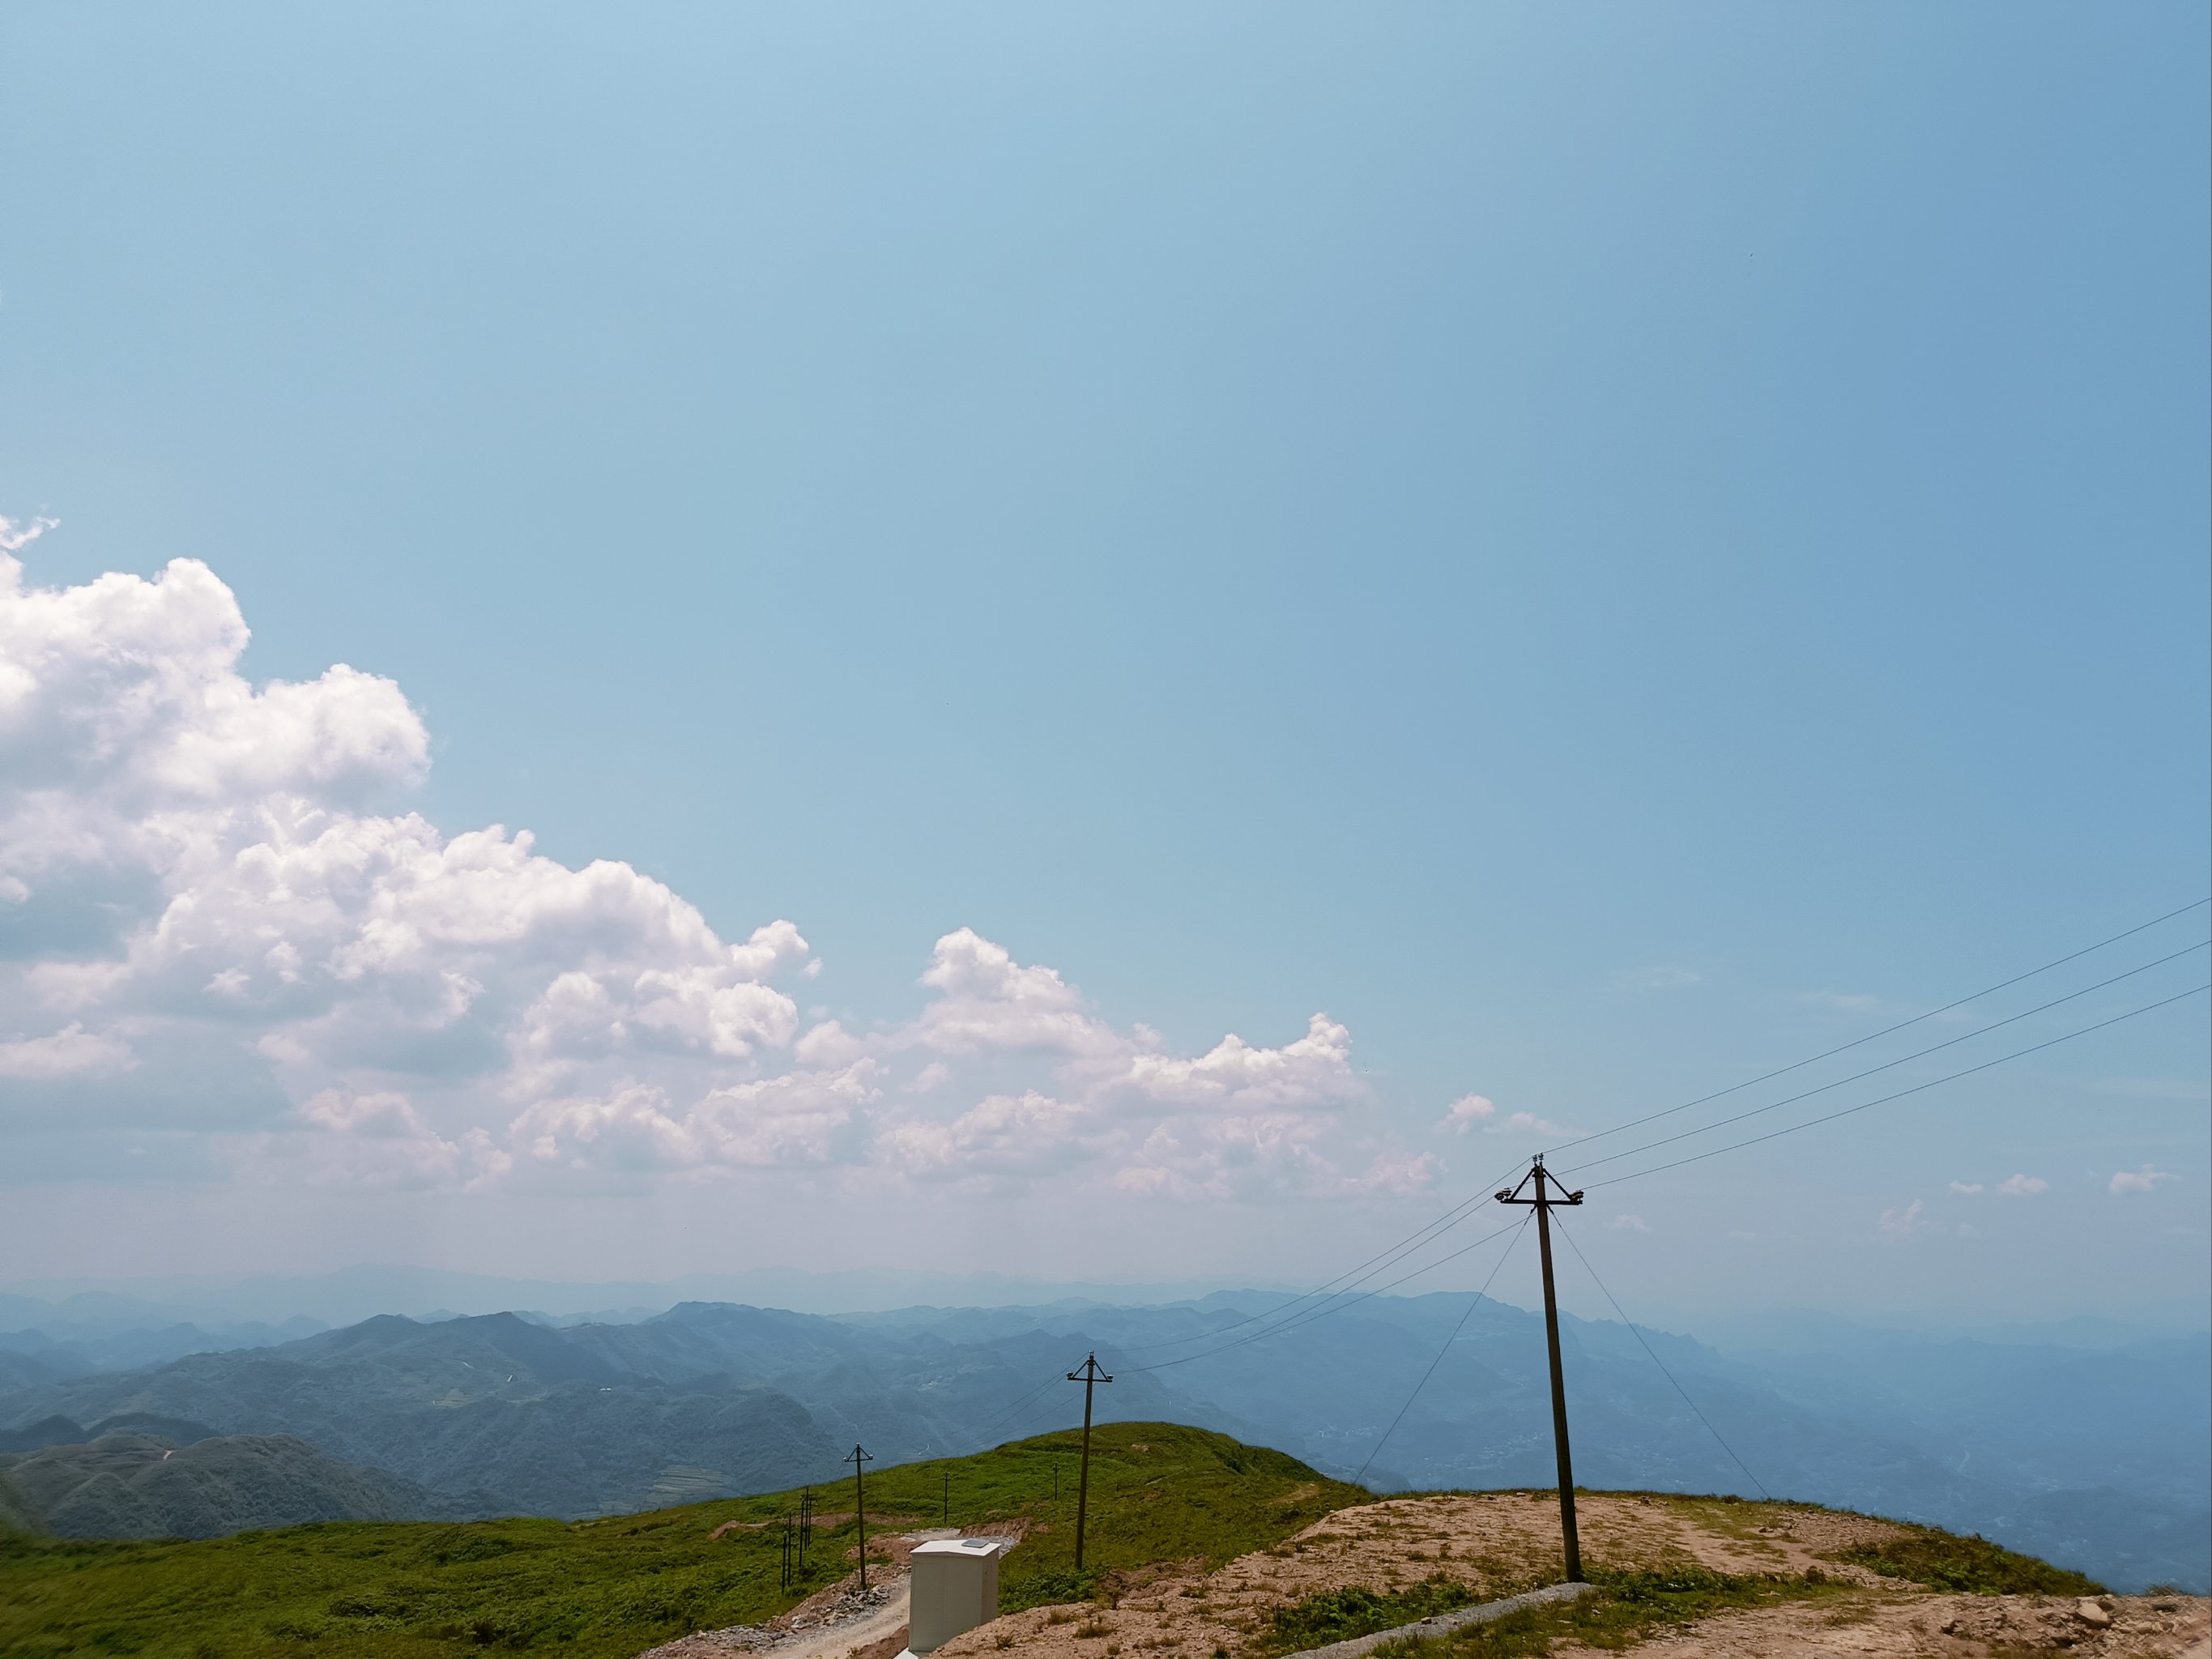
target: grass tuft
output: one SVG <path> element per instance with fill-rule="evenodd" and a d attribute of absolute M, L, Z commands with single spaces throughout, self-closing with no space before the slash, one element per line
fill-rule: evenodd
<path fill-rule="evenodd" d="M 1284 1654 L 1315 1648 L 1415 1622 L 1473 1603 L 1479 1592 L 1464 1583 L 1438 1574 L 1407 1589 L 1386 1593 L 1355 1587 L 1318 1593 L 1291 1605 L 1274 1609 L 1257 1650 L 1263 1654 Z"/>
<path fill-rule="evenodd" d="M 1963 1537 L 1929 1528 L 1912 1527 L 1905 1537 L 1850 1549 L 1833 1558 L 1866 1566 L 1887 1576 L 1910 1580 L 1941 1591 L 1990 1595 L 2027 1594 L 2081 1596 L 2103 1594 L 2105 1587 L 2082 1574 L 2008 1550 L 1978 1536 Z"/>
<path fill-rule="evenodd" d="M 788 1593 L 778 1589 L 779 1528 L 796 1495 L 781 1492 L 580 1522 L 524 1518 L 470 1523 L 325 1523 L 198 1540 L 80 1541 L 8 1534 L 0 1544 L 0 1652 L 10 1656 L 141 1652 L 150 1659 L 440 1659 L 489 1650 L 556 1650 L 576 1659 L 621 1659 L 690 1631 L 761 1621 L 851 1573 L 852 1522 L 817 1532 L 802 1581 Z M 1073 1568 L 1075 1433 L 1014 1442 L 975 1456 L 900 1466 L 867 1477 L 871 1528 L 933 1523 L 942 1516 L 948 1474 L 953 1522 L 1020 1525 L 1026 1536 L 1002 1569 L 1001 1608 L 1109 1598 L 1111 1587 L 1163 1560 L 1215 1565 L 1251 1550 L 1271 1547 L 1323 1515 L 1369 1497 L 1280 1454 L 1193 1428 L 1158 1425 L 1108 1425 L 1094 1431 L 1086 1570 Z M 824 1511 L 849 1508 L 850 1480 L 815 1488 Z"/>
<path fill-rule="evenodd" d="M 1782 1577 L 1729 1575 L 1686 1564 L 1656 1571 L 1624 1571 L 1592 1567 L 1585 1575 L 1596 1591 L 1575 1601 L 1538 1606 L 1438 1637 L 1409 1638 L 1377 1648 L 1374 1659 L 1528 1659 L 1549 1653 L 1553 1642 L 1569 1638 L 1592 1649 L 1616 1650 L 1633 1645 L 1665 1627 L 1687 1625 L 1718 1611 L 1819 1597 L 1838 1589 L 1820 1581 Z"/>

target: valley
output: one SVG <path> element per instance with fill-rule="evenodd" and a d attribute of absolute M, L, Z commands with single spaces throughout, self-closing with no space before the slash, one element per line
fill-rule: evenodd
<path fill-rule="evenodd" d="M 939 1650 L 949 1659 L 1280 1658 L 1557 1581 L 1559 1530 L 1553 1498 L 1534 1491 L 1376 1498 L 1276 1453 L 1173 1424 L 1121 1424 L 1094 1435 L 1089 1562 L 1073 1568 L 1071 1494 L 1055 1474 L 1078 1447 L 1069 1432 L 1032 1437 L 972 1456 L 900 1465 L 869 1477 L 872 1600 L 851 1595 L 859 1528 L 841 1492 L 826 1492 L 797 1582 L 782 1583 L 781 1549 L 799 1494 L 787 1492 L 593 1520 L 331 1524 L 252 1532 L 198 1542 L 12 1540 L 0 1556 L 0 1654 L 29 1656 L 135 1651 L 158 1659 L 288 1659 L 307 1654 L 422 1659 L 494 1647 L 618 1659 L 712 1659 L 743 1652 L 805 1659 L 874 1659 L 902 1644 L 900 1570 L 914 1540 L 947 1530 L 1020 1539 L 1004 1565 L 1000 1618 Z M 2171 1593 L 2114 1597 L 2082 1576 L 1969 1537 L 1812 1506 L 1650 1492 L 1582 1493 L 1589 1594 L 1382 1651 L 1383 1659 L 1474 1659 L 1649 1647 L 1674 1656 L 1808 1651 L 1972 1659 L 2059 1651 L 2130 1659 L 2194 1656 L 2212 1628 L 2206 1601 Z"/>
<path fill-rule="evenodd" d="M 1267 1292 L 1225 1292 L 1181 1303 L 1130 1307 L 1094 1301 L 823 1316 L 714 1303 L 583 1320 L 508 1312 L 424 1320 L 386 1315 L 278 1343 L 198 1352 L 131 1368 L 100 1367 L 73 1343 L 68 1324 L 0 1335 L 0 1351 L 37 1355 L 41 1376 L 0 1391 L 0 1459 L 125 1431 L 184 1448 L 210 1438 L 288 1437 L 409 1497 L 410 1518 L 453 1521 L 524 1514 L 576 1521 L 833 1480 L 856 1440 L 889 1463 L 957 1456 L 1076 1421 L 1081 1401 L 1060 1375 L 1093 1348 L 1118 1380 L 1098 1392 L 1100 1420 L 1174 1420 L 1277 1448 L 1320 1471 L 1378 1490 L 1533 1486 L 1551 1480 L 1548 1403 L 1539 1316 L 1507 1305 L 1482 1304 L 1437 1361 L 1467 1305 L 1464 1296 L 1378 1297 L 1252 1342 L 1242 1322 L 1281 1302 Z M 1766 1329 L 1766 1349 L 1650 1331 L 1644 1334 L 1743 1462 L 1738 1467 L 1624 1326 L 1570 1317 L 1564 1322 L 1578 1477 L 1591 1486 L 1786 1496 L 1986 1535 L 2128 1589 L 2160 1583 L 2212 1589 L 2212 1442 L 2202 1407 L 2212 1387 L 2212 1343 L 2203 1337 L 2111 1333 L 2084 1346 L 2069 1333 L 1942 1338 L 1804 1322 Z M 234 1510 L 286 1521 L 387 1518 L 356 1483 L 293 1483 L 284 1508 Z M 149 1512 L 137 1520 L 96 1526 L 63 1512 L 51 1530 L 202 1534 L 227 1510 Z M 109 1325 L 95 1336 L 127 1356 L 136 1338 Z M 1391 1421 L 1432 1363 L 1436 1370 L 1394 1429 Z"/>

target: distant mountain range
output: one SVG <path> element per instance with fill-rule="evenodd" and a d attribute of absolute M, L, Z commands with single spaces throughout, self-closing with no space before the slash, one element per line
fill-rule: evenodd
<path fill-rule="evenodd" d="M 304 1336 L 107 1370 L 52 1332 L 0 1337 L 1 1448 L 29 1435 L 0 1476 L 20 1509 L 51 1517 L 59 1499 L 21 1497 L 29 1469 L 46 1494 L 72 1469 L 161 1496 L 70 1499 L 70 1516 L 113 1513 L 118 1531 L 176 1529 L 173 1482 L 110 1444 L 105 1465 L 81 1449 L 184 1425 L 169 1455 L 337 1514 L 588 1516 L 838 1479 L 841 1455 L 859 1440 L 885 1463 L 970 1450 L 1074 1421 L 1081 1402 L 1061 1375 L 1093 1348 L 1116 1380 L 1098 1395 L 1102 1419 L 1183 1421 L 1279 1448 L 1324 1470 L 1382 1487 L 1537 1486 L 1552 1478 L 1550 1420 L 1540 1318 L 1508 1305 L 1482 1304 L 1446 1350 L 1468 1297 L 1382 1297 L 1275 1331 L 1279 1293 L 1231 1292 L 1166 1305 L 930 1308 L 829 1316 L 702 1302 L 631 1320 L 574 1322 L 507 1312 L 423 1322 L 389 1315 Z M 2212 1586 L 2212 1338 L 2110 1336 L 2105 1346 L 1948 1339 L 1801 1321 L 1778 1349 L 1723 1353 L 1686 1337 L 1645 1332 L 1653 1354 L 1623 1325 L 1567 1318 L 1564 1330 L 1577 1476 L 1586 1485 L 1788 1495 L 1973 1530 L 2120 1585 Z M 234 1512 L 270 1513 L 268 1497 L 240 1497 Z M 132 1332 L 108 1330 L 109 1353 L 129 1354 Z M 356 1474 L 301 1462 L 299 1445 Z M 232 1514 L 211 1496 L 194 1516 Z"/>

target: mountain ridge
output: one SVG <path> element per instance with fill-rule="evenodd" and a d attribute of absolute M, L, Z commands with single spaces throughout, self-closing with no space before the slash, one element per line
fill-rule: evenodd
<path fill-rule="evenodd" d="M 1076 1392 L 1055 1382 L 1073 1355 L 1095 1348 L 1121 1380 L 1098 1393 L 1099 1419 L 1175 1419 L 1281 1448 L 1322 1469 L 1392 1487 L 1528 1486 L 1550 1480 L 1549 1404 L 1539 1316 L 1501 1304 L 1468 1310 L 1463 1295 L 1373 1299 L 1277 1335 L 1251 1316 L 1283 1301 L 1211 1298 L 1152 1309 L 1061 1304 L 1031 1309 L 915 1309 L 836 1317 L 729 1304 L 684 1303 L 640 1321 L 551 1327 L 511 1311 L 428 1322 L 388 1315 L 273 1346 L 198 1354 L 133 1371 L 80 1376 L 0 1392 L 0 1432 L 54 1418 L 96 1424 L 134 1413 L 196 1423 L 223 1434 L 295 1434 L 342 1461 L 408 1478 L 468 1513 L 617 1514 L 682 1494 L 734 1493 L 832 1477 L 854 1440 L 888 1458 L 945 1456 L 1071 1418 Z M 1801 1355 L 1757 1365 L 1684 1334 L 1563 1319 L 1579 1477 L 1601 1485 L 1681 1490 L 1777 1492 L 1997 1535 L 2127 1583 L 2212 1578 L 2212 1549 L 2190 1541 L 2209 1516 L 2194 1478 L 2212 1465 L 2197 1407 L 2212 1372 L 2212 1343 L 2178 1337 L 2103 1352 L 1901 1339 L 1900 1357 L 1844 1366 Z M 1701 1404 L 1702 1422 L 1651 1365 L 1646 1342 Z"/>

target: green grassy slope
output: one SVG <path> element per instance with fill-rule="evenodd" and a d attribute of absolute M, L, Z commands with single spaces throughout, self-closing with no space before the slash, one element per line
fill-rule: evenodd
<path fill-rule="evenodd" d="M 708 1535 L 724 1522 L 770 1522 L 793 1511 L 792 1493 L 726 1500 L 574 1524 L 533 1519 L 467 1523 L 327 1523 L 194 1542 L 85 1542 L 0 1536 L 0 1655 L 142 1654 L 161 1659 L 267 1659 L 310 1654 L 415 1659 L 494 1646 L 623 1656 L 690 1630 L 758 1621 L 850 1570 L 852 1481 L 817 1488 L 817 1512 L 847 1518 L 817 1534 L 809 1579 L 795 1592 L 779 1591 L 776 1530 L 741 1526 L 717 1541 Z M 1094 1431 L 1087 1564 L 1095 1572 L 1200 1557 L 1211 1565 L 1275 1542 L 1331 1510 L 1368 1497 L 1286 1456 L 1185 1426 L 1117 1424 Z M 907 1465 L 870 1474 L 867 1508 L 887 1528 L 940 1522 L 949 1474 L 951 1520 L 958 1525 L 1024 1517 L 1029 1536 L 1004 1565 L 1001 1605 L 1008 1610 L 1085 1593 L 1072 1570 L 1077 1435 L 1070 1431 L 1016 1443 L 975 1456 Z"/>
<path fill-rule="evenodd" d="M 0 1498 L 27 1530 L 90 1538 L 212 1537 L 247 1528 L 277 1527 L 336 1518 L 381 1519 L 440 1512 L 429 1495 L 414 1484 L 380 1472 L 353 1468 L 292 1436 L 212 1437 L 181 1446 L 146 1433 L 112 1432 L 88 1443 L 48 1446 L 27 1454 L 0 1455 Z"/>

